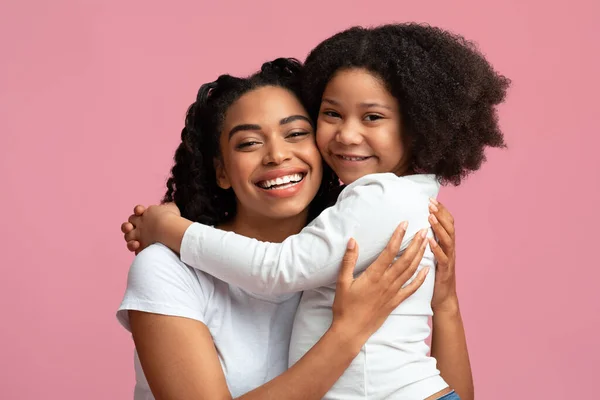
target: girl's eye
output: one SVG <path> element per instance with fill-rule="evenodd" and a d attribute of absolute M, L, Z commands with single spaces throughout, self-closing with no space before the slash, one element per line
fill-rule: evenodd
<path fill-rule="evenodd" d="M 334 111 L 323 111 L 323 115 L 328 116 L 334 118 L 339 118 L 340 116 L 340 114 Z"/>
<path fill-rule="evenodd" d="M 369 122 L 373 122 L 383 118 L 382 116 L 374 114 L 370 114 L 365 117 L 365 120 Z"/>
<path fill-rule="evenodd" d="M 260 144 L 260 142 L 254 141 L 249 141 L 238 144 L 236 147 L 236 149 L 247 149 L 253 146 Z"/>

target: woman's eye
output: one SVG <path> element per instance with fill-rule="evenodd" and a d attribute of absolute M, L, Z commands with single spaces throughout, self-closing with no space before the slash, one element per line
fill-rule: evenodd
<path fill-rule="evenodd" d="M 296 138 L 300 138 L 305 136 L 309 134 L 309 132 L 303 131 L 296 131 L 298 132 L 293 132 L 288 135 L 288 138 L 292 138 L 292 139 Z"/>
<path fill-rule="evenodd" d="M 323 111 L 323 115 L 331 117 L 336 118 L 340 117 L 340 114 L 334 111 Z"/>
<path fill-rule="evenodd" d="M 253 146 L 260 144 L 260 142 L 254 141 L 249 141 L 238 144 L 236 147 L 238 149 L 247 149 Z"/>
<path fill-rule="evenodd" d="M 365 117 L 366 122 L 367 121 L 372 122 L 383 118 L 382 116 L 374 114 L 370 114 Z"/>

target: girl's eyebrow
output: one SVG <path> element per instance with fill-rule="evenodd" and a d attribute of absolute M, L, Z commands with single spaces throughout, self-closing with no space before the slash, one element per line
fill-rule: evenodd
<path fill-rule="evenodd" d="M 360 107 L 366 108 L 370 108 L 377 107 L 384 108 L 390 110 L 392 110 L 392 108 L 386 105 L 378 103 L 372 102 L 368 102 L 370 103 L 359 103 Z"/>
<path fill-rule="evenodd" d="M 332 105 L 336 106 L 340 106 L 340 103 L 332 99 L 326 98 L 324 98 L 323 97 L 322 102 L 329 103 Z"/>
<path fill-rule="evenodd" d="M 392 111 L 392 107 L 382 104 L 374 102 L 363 102 L 358 105 L 362 108 L 370 108 L 377 107 L 384 108 Z M 330 105 L 339 106 L 341 105 L 338 101 L 328 98 L 324 98 L 323 97 L 322 102 L 332 104 Z"/>

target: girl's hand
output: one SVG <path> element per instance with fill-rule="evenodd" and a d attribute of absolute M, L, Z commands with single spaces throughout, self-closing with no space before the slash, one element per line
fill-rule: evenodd
<path fill-rule="evenodd" d="M 351 340 L 360 348 L 372 334 L 379 329 L 391 312 L 403 301 L 411 295 L 423 284 L 429 268 L 422 269 L 417 275 L 412 282 L 404 286 L 415 273 L 421 261 L 427 244 L 426 237 L 427 229 L 419 232 L 401 257 L 394 261 L 402 243 L 402 239 L 406 231 L 407 223 L 402 223 L 396 230 L 382 253 L 358 278 L 354 278 L 353 273 L 358 257 L 358 245 L 354 239 L 350 239 L 338 278 L 335 297 L 333 305 L 333 320 L 331 329 Z"/>
<path fill-rule="evenodd" d="M 156 233 L 158 230 L 161 219 L 168 215 L 170 216 L 174 214 L 180 217 L 180 211 L 174 203 L 167 203 L 160 205 L 154 205 L 147 208 L 141 205 L 135 206 L 134 213 L 128 218 L 128 222 L 124 222 L 121 226 L 121 230 L 124 234 L 124 238 L 127 243 L 127 249 L 135 253 L 136 255 L 146 247 L 156 242 Z"/>
<path fill-rule="evenodd" d="M 434 312 L 439 311 L 456 311 L 458 305 L 458 301 L 456 288 L 455 265 L 455 236 L 454 219 L 450 213 L 441 203 L 434 199 L 430 199 L 430 203 L 429 208 L 431 213 L 429 217 L 429 221 L 437 239 L 429 238 L 430 247 L 436 258 L 437 263 L 433 298 L 432 299 L 432 308 Z"/>

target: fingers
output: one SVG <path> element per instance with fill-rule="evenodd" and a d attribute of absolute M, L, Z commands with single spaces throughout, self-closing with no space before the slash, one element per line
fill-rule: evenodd
<path fill-rule="evenodd" d="M 137 241 L 139 239 L 137 233 L 138 233 L 135 229 L 125 234 L 124 235 L 124 240 L 127 242 L 133 241 Z"/>
<path fill-rule="evenodd" d="M 413 257 L 402 258 L 397 260 L 388 271 L 390 281 L 393 282 L 390 289 L 394 291 L 398 290 L 413 276 L 421 262 L 428 242 L 426 239 L 427 230 L 425 229 L 420 231 L 413 240 L 419 247 Z"/>
<path fill-rule="evenodd" d="M 430 214 L 429 219 L 428 219 L 434 233 L 440 244 L 444 250 L 451 250 L 453 245 L 453 239 L 439 222 L 439 221 L 434 214 Z"/>
<path fill-rule="evenodd" d="M 447 268 L 449 259 L 447 255 L 445 254 L 443 250 L 438 244 L 434 238 L 428 238 L 429 244 L 432 251 L 435 257 L 438 267 L 439 268 Z"/>
<path fill-rule="evenodd" d="M 139 247 L 140 249 L 140 243 L 137 241 L 133 240 L 127 242 L 127 249 L 132 252 L 134 252 L 137 254 Z"/>
<path fill-rule="evenodd" d="M 138 222 L 141 220 L 141 216 L 138 216 L 134 214 L 133 214 L 129 216 L 128 220 L 129 224 L 130 222 L 134 227 L 138 225 Z"/>
<path fill-rule="evenodd" d="M 393 308 L 396 308 L 401 302 L 405 300 L 417 291 L 421 286 L 424 282 L 429 272 L 429 267 L 424 267 L 426 268 L 421 269 L 413 281 L 404 287 L 400 289 L 391 304 Z"/>
<path fill-rule="evenodd" d="M 347 287 L 353 283 L 354 277 L 354 270 L 358 257 L 358 245 L 355 240 L 351 238 L 348 243 L 346 251 L 343 258 L 342 263 L 338 277 L 337 284 L 338 289 Z"/>
<path fill-rule="evenodd" d="M 368 267 L 370 273 L 378 275 L 384 274 L 397 255 L 400 249 L 402 241 L 409 223 L 405 221 L 398 225 L 388 243 L 375 262 Z"/>
<path fill-rule="evenodd" d="M 134 228 L 138 225 L 138 221 L 142 218 L 134 215 L 129 216 L 129 222 L 124 224 L 128 224 L 132 225 L 133 229 L 130 230 L 124 234 L 124 238 L 127 242 L 140 240 L 139 239 L 139 233 L 138 229 Z"/>
<path fill-rule="evenodd" d="M 124 234 L 128 233 L 134 229 L 134 226 L 129 222 L 124 222 L 121 226 L 121 230 Z"/>
<path fill-rule="evenodd" d="M 418 252 L 411 262 L 409 266 L 405 271 L 400 274 L 400 279 L 403 285 L 405 283 L 413 276 L 421 262 L 428 243 L 426 239 L 423 240 Z"/>
<path fill-rule="evenodd" d="M 430 212 L 434 215 L 439 222 L 442 228 L 446 231 L 449 236 L 453 238 L 455 233 L 454 218 L 444 205 L 435 199 L 430 198 L 429 208 Z"/>
<path fill-rule="evenodd" d="M 423 244 L 427 236 L 428 229 L 425 228 L 419 231 L 418 231 L 407 248 L 406 249 L 403 254 L 396 262 L 397 264 L 400 260 L 401 264 L 403 262 L 405 267 L 411 263 L 417 256 L 420 251 Z"/>
<path fill-rule="evenodd" d="M 145 207 L 137 204 L 134 208 L 134 214 L 130 215 L 127 222 L 122 223 L 121 228 L 122 233 L 124 233 L 124 239 L 127 243 L 127 249 L 137 255 L 141 249 L 141 245 L 135 228 L 140 220 L 141 216 L 145 211 Z"/>
<path fill-rule="evenodd" d="M 443 246 L 444 250 L 449 250 L 453 245 L 454 239 L 443 226 L 439 221 L 435 214 L 430 214 L 428 220 L 436 237 L 441 245 Z"/>

